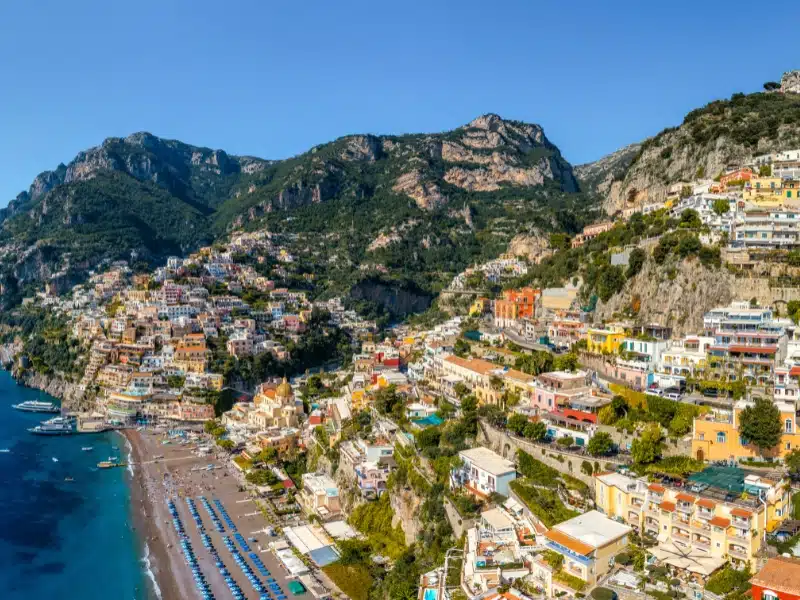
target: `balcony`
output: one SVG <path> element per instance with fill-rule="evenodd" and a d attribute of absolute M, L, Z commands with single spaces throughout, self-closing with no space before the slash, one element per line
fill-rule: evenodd
<path fill-rule="evenodd" d="M 733 557 L 745 560 L 749 560 L 749 553 L 745 548 L 736 546 L 729 546 L 728 553 Z"/>
<path fill-rule="evenodd" d="M 706 523 L 696 520 L 691 522 L 690 528 L 692 532 L 705 534 L 710 533 L 712 529 L 710 525 Z"/>
<path fill-rule="evenodd" d="M 673 541 L 678 540 L 682 540 L 687 542 L 691 539 L 688 531 L 674 527 L 672 529 L 672 537 Z"/>
<path fill-rule="evenodd" d="M 679 502 L 677 505 L 677 510 L 683 513 L 690 514 L 695 510 L 693 504 L 685 502 Z"/>
<path fill-rule="evenodd" d="M 749 530 L 744 530 L 736 528 L 729 528 L 727 534 L 729 538 L 742 541 L 749 544 L 751 537 Z"/>
<path fill-rule="evenodd" d="M 711 541 L 709 538 L 705 538 L 697 536 L 692 540 L 693 546 L 703 549 L 711 549 Z"/>
<path fill-rule="evenodd" d="M 706 519 L 710 520 L 714 516 L 714 512 L 710 510 L 701 507 L 696 511 L 695 515 L 697 518 Z"/>
<path fill-rule="evenodd" d="M 688 516 L 679 514 L 674 512 L 671 520 L 676 523 L 683 525 L 687 527 L 690 525 L 690 520 Z"/>

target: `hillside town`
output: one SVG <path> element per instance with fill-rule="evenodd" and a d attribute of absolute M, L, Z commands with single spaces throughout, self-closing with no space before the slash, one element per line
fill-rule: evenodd
<path fill-rule="evenodd" d="M 800 469 L 797 405 L 800 373 L 800 331 L 795 320 L 747 299 L 708 310 L 698 331 L 676 338 L 669 326 L 626 319 L 597 323 L 575 284 L 564 288 L 507 287 L 494 296 L 475 295 L 466 313 L 427 327 L 397 324 L 384 331 L 336 298 L 311 302 L 306 293 L 274 285 L 293 266 L 294 256 L 265 232 L 235 234 L 227 244 L 204 248 L 186 258 L 172 258 L 153 272 L 135 272 L 127 262 L 112 263 L 63 296 L 49 289 L 25 302 L 65 317 L 71 335 L 85 350 L 74 415 L 77 431 L 128 428 L 193 431 L 206 437 L 243 486 L 265 502 L 276 537 L 275 552 L 290 575 L 301 577 L 314 595 L 364 597 L 353 585 L 371 581 L 370 554 L 384 570 L 402 560 L 404 549 L 424 538 L 432 553 L 414 588 L 421 600 L 464 598 L 601 598 L 644 592 L 659 597 L 719 598 L 751 585 L 768 587 L 784 564 L 796 573 L 800 552 L 800 508 L 790 483 Z M 800 168 L 800 156 L 759 157 L 758 172 L 747 166 L 652 210 L 693 211 L 734 251 L 783 243 L 785 225 L 758 235 L 748 233 L 757 210 L 789 222 L 794 194 L 786 169 Z M 509 283 L 528 272 L 525 260 L 504 257 L 459 276 L 450 288 L 467 289 L 477 273 L 480 285 Z M 304 372 L 299 357 L 317 343 L 330 360 L 317 373 Z M 598 224 L 571 240 L 573 248 L 620 225 Z M 22 355 L 19 370 L 36 370 L 35 360 Z"/>

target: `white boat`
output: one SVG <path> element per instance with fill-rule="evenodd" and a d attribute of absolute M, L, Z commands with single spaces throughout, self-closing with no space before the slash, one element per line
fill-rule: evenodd
<path fill-rule="evenodd" d="M 15 409 L 26 412 L 49 413 L 56 413 L 60 412 L 60 407 L 52 402 L 45 402 L 30 400 L 17 404 L 11 406 Z"/>
<path fill-rule="evenodd" d="M 2 448 L 4 449 L 0 449 L 0 453 L 10 453 L 10 449 L 6 448 Z"/>
<path fill-rule="evenodd" d="M 52 457 L 52 461 L 55 462 L 59 462 L 59 461 L 56 457 Z"/>
<path fill-rule="evenodd" d="M 92 451 L 93 449 L 93 447 L 89 446 L 91 447 L 82 447 L 82 451 Z"/>

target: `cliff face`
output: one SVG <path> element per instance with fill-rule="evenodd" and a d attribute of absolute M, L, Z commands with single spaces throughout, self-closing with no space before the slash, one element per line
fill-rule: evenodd
<path fill-rule="evenodd" d="M 400 524 L 405 536 L 405 541 L 407 545 L 413 544 L 423 527 L 418 517 L 420 507 L 423 501 L 415 493 L 412 489 L 407 490 L 390 490 L 390 505 L 394 514 L 392 521 L 392 528 Z"/>
<path fill-rule="evenodd" d="M 15 374 L 18 383 L 27 387 L 40 390 L 62 401 L 62 409 L 69 411 L 79 411 L 91 409 L 93 404 L 84 398 L 84 393 L 78 384 L 74 384 L 54 375 L 45 375 L 28 371 L 22 374 Z"/>
<path fill-rule="evenodd" d="M 627 283 L 621 292 L 610 298 L 608 302 L 598 302 L 595 315 L 598 321 L 613 320 L 616 315 L 627 313 L 633 306 L 637 306 L 636 321 L 642 323 L 655 322 L 672 327 L 674 335 L 679 336 L 702 331 L 704 313 L 713 308 L 726 305 L 735 300 L 755 300 L 760 306 L 773 306 L 785 311 L 785 303 L 791 300 L 800 300 L 800 288 L 782 288 L 771 286 L 769 276 L 737 278 L 724 268 L 718 269 L 705 268 L 697 259 L 683 261 L 667 266 L 659 266 L 651 258 L 645 264 L 641 272 Z"/>

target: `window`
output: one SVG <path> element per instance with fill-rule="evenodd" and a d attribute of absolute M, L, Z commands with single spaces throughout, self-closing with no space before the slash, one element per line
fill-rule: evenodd
<path fill-rule="evenodd" d="M 793 427 L 792 419 L 786 419 L 785 422 L 785 432 L 788 433 L 792 433 Z"/>
<path fill-rule="evenodd" d="M 725 432 L 717 432 L 717 443 L 721 443 L 722 444 L 726 443 L 726 436 Z"/>
<path fill-rule="evenodd" d="M 699 436 L 699 440 L 702 441 L 704 440 L 705 435 L 704 433 L 700 433 Z"/>

